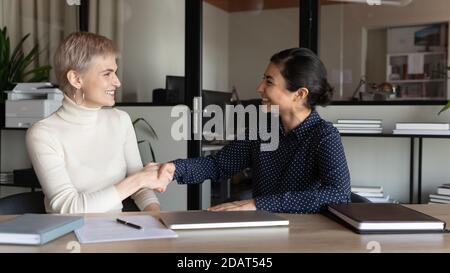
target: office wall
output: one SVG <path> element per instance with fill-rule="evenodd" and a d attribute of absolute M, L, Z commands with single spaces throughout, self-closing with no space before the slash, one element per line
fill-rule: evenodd
<path fill-rule="evenodd" d="M 319 55 L 327 69 L 328 79 L 331 85 L 335 87 L 335 97 L 338 98 L 343 96 L 343 83 L 344 79 L 343 58 L 343 54 L 342 50 L 344 41 L 342 20 L 343 12 L 343 5 L 331 5 L 321 8 L 321 18 L 328 18 L 325 20 L 321 20 L 319 26 Z"/>
<path fill-rule="evenodd" d="M 320 56 L 327 65 L 327 69 L 331 71 L 335 70 L 344 72 L 344 82 L 342 88 L 344 98 L 350 98 L 351 94 L 358 84 L 360 77 L 364 71 L 364 63 L 367 38 L 367 29 L 372 29 L 423 24 L 427 24 L 437 22 L 450 22 L 450 1 L 446 0 L 416 0 L 406 7 L 380 6 L 375 7 L 362 4 L 349 4 L 341 5 L 341 10 L 336 6 L 332 5 L 322 6 L 321 11 L 322 17 L 321 22 L 329 26 L 342 26 L 341 32 L 344 43 L 340 46 L 336 46 L 336 27 L 325 28 L 321 28 L 321 52 Z M 343 57 L 343 63 L 336 63 L 335 57 L 330 60 L 330 56 L 341 56 Z"/>
<path fill-rule="evenodd" d="M 124 22 L 120 27 L 124 30 L 123 37 L 121 64 L 123 73 L 121 101 L 152 102 L 152 91 L 157 88 L 164 88 L 166 75 L 184 76 L 185 52 L 185 6 L 183 1 L 175 0 L 124 0 Z M 229 14 L 209 4 L 204 3 L 203 12 L 204 19 L 203 42 L 203 84 L 205 89 L 227 91 L 231 89 L 228 82 L 228 28 Z"/>
<path fill-rule="evenodd" d="M 216 7 L 205 2 L 203 2 L 203 73 L 203 89 L 222 91 L 230 91 L 231 89 L 228 78 L 229 78 L 229 25 L 230 17 L 228 13 Z"/>
<path fill-rule="evenodd" d="M 352 185 L 383 185 L 386 194 L 390 194 L 393 199 L 403 202 L 409 202 L 409 186 L 410 142 L 408 138 L 344 137 L 342 139 L 351 175 Z M 392 132 L 396 122 L 450 122 L 450 111 L 437 116 L 441 106 L 412 106 L 329 106 L 325 108 L 318 108 L 320 115 L 325 119 L 334 123 L 338 119 L 382 119 L 384 132 L 388 133 Z M 429 193 L 435 193 L 438 185 L 450 182 L 450 139 L 425 139 L 423 143 L 422 202 L 427 202 Z M 417 165 L 415 169 L 415 199 L 417 195 Z M 415 159 L 417 164 L 418 152 L 418 144 L 416 140 Z"/>
<path fill-rule="evenodd" d="M 288 9 L 266 10 L 254 12 L 236 12 L 230 14 L 229 55 L 230 53 L 229 66 L 229 86 L 236 86 L 238 92 L 241 99 L 259 98 L 256 89 L 269 62 L 271 56 L 280 50 L 292 47 L 298 47 L 299 43 L 299 12 L 298 8 L 292 8 Z"/>
<path fill-rule="evenodd" d="M 185 8 L 184 1 L 174 0 L 125 0 L 123 4 L 126 15 L 122 16 L 124 20 L 122 27 L 124 31 L 123 35 L 122 56 L 121 60 L 122 64 L 123 77 L 122 82 L 122 101 L 128 101 L 151 102 L 153 89 L 165 87 L 165 79 L 166 75 L 173 75 L 184 76 L 185 50 Z"/>

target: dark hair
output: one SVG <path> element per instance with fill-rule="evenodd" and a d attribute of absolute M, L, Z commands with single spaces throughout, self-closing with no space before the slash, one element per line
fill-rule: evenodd
<path fill-rule="evenodd" d="M 311 109 L 315 109 L 315 105 L 325 106 L 329 104 L 332 98 L 334 89 L 330 85 L 327 80 L 327 73 L 324 65 L 320 59 L 310 50 L 306 48 L 293 48 L 284 50 L 273 55 L 270 60 L 274 64 L 278 66 L 286 82 L 286 87 L 289 91 L 294 92 L 303 87 L 308 89 L 309 93 L 307 97 L 306 106 Z"/>

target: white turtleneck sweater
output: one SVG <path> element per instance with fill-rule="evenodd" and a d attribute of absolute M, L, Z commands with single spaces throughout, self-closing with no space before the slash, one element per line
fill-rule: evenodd
<path fill-rule="evenodd" d="M 127 113 L 116 109 L 86 108 L 76 104 L 66 96 L 63 101 L 61 108 L 50 116 L 36 123 L 27 131 L 26 142 L 29 155 L 45 196 L 45 205 L 48 213 L 101 213 L 122 210 L 122 203 L 120 197 L 114 185 L 123 180 L 126 176 L 137 172 L 143 168 L 132 123 Z M 141 210 L 151 203 L 159 203 L 153 191 L 149 189 L 142 189 L 131 196 Z"/>

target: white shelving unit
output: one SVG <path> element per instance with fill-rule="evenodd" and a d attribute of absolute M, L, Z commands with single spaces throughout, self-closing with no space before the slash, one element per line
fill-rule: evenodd
<path fill-rule="evenodd" d="M 447 99 L 447 53 L 442 51 L 437 52 L 415 52 L 403 53 L 387 54 L 387 58 L 386 81 L 396 86 L 399 98 L 416 99 L 421 99 L 425 98 L 432 99 Z"/>

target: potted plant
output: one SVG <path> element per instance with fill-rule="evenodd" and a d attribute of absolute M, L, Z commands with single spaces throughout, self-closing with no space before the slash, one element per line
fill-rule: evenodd
<path fill-rule="evenodd" d="M 450 100 L 449 100 L 446 105 L 442 108 L 438 114 L 438 115 L 447 110 L 450 108 Z M 450 66 L 446 68 L 448 69 L 446 70 L 450 71 Z M 447 74 L 446 72 L 445 74 Z"/>
<path fill-rule="evenodd" d="M 27 54 L 23 49 L 23 45 L 30 35 L 30 33 L 24 36 L 19 42 L 12 52 L 11 47 L 10 39 L 7 33 L 7 27 L 3 27 L 0 32 L 0 126 L 3 127 L 5 120 L 5 111 L 4 104 L 7 96 L 4 91 L 12 90 L 18 82 L 41 82 L 49 80 L 49 73 L 51 69 L 51 65 L 45 65 L 34 68 L 31 67 L 33 63 L 39 55 L 39 46 L 37 43 Z"/>

